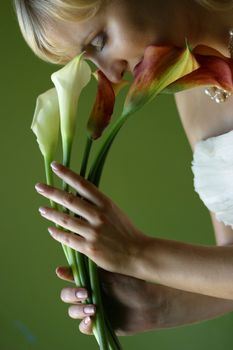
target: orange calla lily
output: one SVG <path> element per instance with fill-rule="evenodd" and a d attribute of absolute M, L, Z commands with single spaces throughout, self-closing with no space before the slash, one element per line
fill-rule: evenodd
<path fill-rule="evenodd" d="M 115 101 L 115 97 L 119 92 L 128 82 L 124 80 L 119 83 L 111 83 L 104 74 L 101 70 L 97 70 L 94 74 L 98 81 L 98 84 L 96 98 L 90 117 L 87 124 L 87 128 L 90 136 L 94 140 L 100 137 L 105 129 L 109 123 L 113 112 Z"/>
<path fill-rule="evenodd" d="M 216 50 L 206 46 L 201 45 L 195 48 L 192 53 L 197 61 L 199 65 L 198 69 L 188 74 L 174 82 L 166 88 L 166 92 L 176 92 L 188 89 L 199 86 L 214 86 L 225 90 L 233 93 L 233 60 L 224 56 Z"/>
<path fill-rule="evenodd" d="M 168 93 L 173 93 L 199 86 L 214 86 L 220 88 L 229 92 L 233 92 L 233 60 L 224 56 L 216 50 L 208 46 L 200 45 L 191 51 L 187 45 L 185 49 L 169 46 L 150 46 L 146 48 L 143 61 L 136 69 L 135 75 L 135 79 L 128 93 L 125 103 L 123 113 L 124 116 L 131 114 L 150 101 L 161 92 Z"/>
<path fill-rule="evenodd" d="M 179 48 L 172 46 L 151 46 L 153 45 L 147 47 L 144 54 L 144 58 L 140 65 L 136 68 L 135 79 L 132 84 L 125 101 L 123 112 L 123 115 L 131 114 L 148 102 L 149 102 L 165 88 L 179 78 L 184 76 L 194 71 L 199 68 L 199 64 L 187 45 L 186 48 Z"/>

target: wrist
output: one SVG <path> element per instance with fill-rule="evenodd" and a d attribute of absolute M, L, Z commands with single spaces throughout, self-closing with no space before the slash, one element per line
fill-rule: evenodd
<path fill-rule="evenodd" d="M 168 305 L 166 295 L 166 293 L 163 293 L 162 286 L 157 285 L 149 283 L 145 281 L 143 288 L 143 297 L 140 303 L 130 311 L 131 315 L 131 320 L 128 324 L 127 334 L 125 333 L 124 335 L 132 335 L 149 331 L 156 329 L 164 328 L 164 324 L 166 323 L 166 318 Z"/>
<path fill-rule="evenodd" d="M 156 283 L 156 274 L 157 270 L 154 265 L 153 277 L 153 280 L 150 279 L 148 275 L 148 270 L 150 267 L 150 257 L 151 251 L 152 249 L 153 257 L 153 261 L 154 263 L 156 253 L 155 250 L 155 242 L 156 238 L 148 236 L 140 232 L 139 231 L 138 239 L 132 250 L 131 256 L 131 260 L 129 265 L 130 267 L 128 271 L 127 270 L 127 274 L 132 276 L 133 277 L 148 281 L 149 282 Z"/>

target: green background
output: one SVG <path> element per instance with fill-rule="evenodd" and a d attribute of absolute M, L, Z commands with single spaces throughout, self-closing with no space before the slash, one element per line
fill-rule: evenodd
<path fill-rule="evenodd" d="M 0 350 L 22 350 L 35 349 L 46 350 L 97 349 L 94 337 L 84 335 L 78 330 L 79 320 L 72 320 L 67 313 L 68 305 L 59 300 L 62 287 L 71 285 L 57 278 L 55 274 L 56 266 L 66 264 L 62 249 L 47 233 L 48 223 L 38 215 L 38 206 L 49 204 L 46 200 L 37 194 L 34 188 L 35 183 L 44 181 L 43 161 L 38 149 L 35 138 L 30 129 L 36 98 L 39 94 L 52 87 L 49 75 L 60 67 L 45 63 L 34 56 L 21 37 L 10 1 L 1 1 L 0 8 L 1 24 L 0 28 L 1 40 L 1 116 L 0 120 L 1 182 L 0 190 L 1 200 L 0 224 L 1 240 L 0 268 L 1 272 Z M 101 190 L 113 199 L 128 215 L 145 234 L 188 242 L 204 244 L 214 244 L 214 233 L 209 214 L 193 188 L 193 176 L 191 170 L 192 153 L 181 124 L 172 96 L 162 95 L 131 118 L 121 131 L 113 146 L 105 168 L 101 184 Z M 233 315 L 230 313 L 213 320 L 174 329 L 156 330 L 133 336 L 120 338 L 124 349 L 156 349 L 203 350 L 209 347 L 213 350 L 233 348 L 232 326 Z M 94 97 L 94 86 L 91 85 L 81 99 L 79 111 L 79 122 L 72 162 L 72 169 L 78 169 L 83 145 L 85 120 L 92 102 L 88 96 Z M 115 115 L 120 110 L 123 93 Z"/>

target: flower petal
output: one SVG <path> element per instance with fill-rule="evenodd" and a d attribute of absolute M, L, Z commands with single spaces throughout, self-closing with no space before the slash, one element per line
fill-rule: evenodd
<path fill-rule="evenodd" d="M 166 92 L 175 92 L 184 90 L 199 86 L 214 86 L 228 91 L 233 93 L 233 60 L 222 55 L 217 51 L 211 48 L 201 46 L 201 48 L 194 49 L 195 56 L 196 59 L 200 66 L 197 70 L 179 79 L 166 88 Z M 212 54 L 207 56 L 207 53 Z M 196 52 L 201 52 L 202 54 Z"/>
<path fill-rule="evenodd" d="M 59 109 L 58 98 L 57 93 L 55 88 L 53 88 L 38 96 L 36 106 L 32 123 L 31 128 L 36 136 L 39 147 L 43 156 L 48 159 L 53 159 L 55 154 L 58 141 L 59 133 Z"/>
<path fill-rule="evenodd" d="M 197 69 L 199 65 L 194 56 L 191 52 L 187 45 L 185 49 L 178 48 L 171 46 L 151 46 L 146 47 L 144 58 L 137 70 L 134 81 L 128 93 L 124 106 L 123 115 L 131 114 L 143 105 L 151 100 L 167 86 L 181 77 Z"/>
<path fill-rule="evenodd" d="M 91 70 L 87 62 L 83 60 L 83 53 L 77 56 L 61 69 L 58 71 L 52 74 L 51 78 L 57 90 L 59 102 L 60 109 L 61 123 L 61 128 L 62 140 L 69 139 L 73 139 L 75 128 L 75 117 L 77 109 L 78 101 L 81 92 L 83 88 L 87 85 L 90 80 L 91 76 Z"/>
<path fill-rule="evenodd" d="M 102 133 L 109 123 L 111 116 L 113 112 L 115 101 L 115 94 L 111 82 L 107 78 L 102 71 L 98 70 L 95 74 L 97 75 L 98 83 L 96 98 L 90 117 L 87 124 L 87 129 L 91 138 L 96 139 L 100 137 Z"/>

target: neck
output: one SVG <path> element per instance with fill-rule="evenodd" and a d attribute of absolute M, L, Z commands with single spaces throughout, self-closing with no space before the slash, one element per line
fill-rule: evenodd
<path fill-rule="evenodd" d="M 214 11 L 208 10 L 196 3 L 194 5 L 193 11 L 191 15 L 192 19 L 193 30 L 192 45 L 195 46 L 201 44 L 209 46 L 214 48 L 220 52 L 227 57 L 231 57 L 228 49 L 229 35 L 229 31 L 233 26 L 233 10 L 229 11 Z"/>

